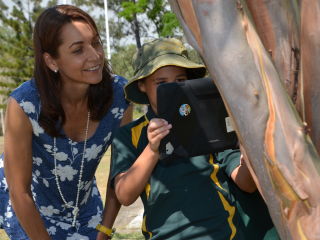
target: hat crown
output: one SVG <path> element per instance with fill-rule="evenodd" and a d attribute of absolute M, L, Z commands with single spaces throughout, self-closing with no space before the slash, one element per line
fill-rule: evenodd
<path fill-rule="evenodd" d="M 136 53 L 133 57 L 132 65 L 134 71 L 134 75 L 126 85 L 124 89 L 127 100 L 137 103 L 142 104 L 148 104 L 149 100 L 147 96 L 144 92 L 141 92 L 138 86 L 138 80 L 144 79 L 152 74 L 156 71 L 161 68 L 170 65 L 185 68 L 189 79 L 199 78 L 204 76 L 206 71 L 204 64 L 199 64 L 189 59 L 188 56 L 187 50 L 181 41 L 177 39 L 173 38 L 161 38 L 149 42 L 144 44 Z"/>
<path fill-rule="evenodd" d="M 165 38 L 167 39 L 161 38 L 163 39 L 157 39 L 150 42 L 144 44 L 136 53 L 133 58 L 133 64 L 132 62 L 134 73 L 134 75 L 147 64 L 154 59 L 160 56 L 168 54 L 174 54 L 179 55 L 188 59 L 188 54 L 186 49 L 182 43 L 182 42 L 177 39 L 169 38 Z M 166 64 L 170 65 L 170 61 Z"/>

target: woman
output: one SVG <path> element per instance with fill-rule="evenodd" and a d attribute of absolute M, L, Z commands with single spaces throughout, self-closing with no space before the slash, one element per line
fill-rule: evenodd
<path fill-rule="evenodd" d="M 0 221 L 11 239 L 78 239 L 96 239 L 97 235 L 96 225 L 100 222 L 103 206 L 96 185 L 94 176 L 98 163 L 112 140 L 113 132 L 120 124 L 121 119 L 130 119 L 123 116 L 127 105 L 123 93 L 123 85 L 127 82 L 123 78 L 111 75 L 105 56 L 97 28 L 92 18 L 79 8 L 67 5 L 60 5 L 45 10 L 36 21 L 34 32 L 34 44 L 35 58 L 34 79 L 24 83 L 11 94 L 8 103 L 5 122 L 6 128 L 4 151 L 4 158 L 0 160 Z M 5 180 L 3 174 L 2 161 L 4 161 Z M 116 201 L 110 197 L 106 201 Z"/>

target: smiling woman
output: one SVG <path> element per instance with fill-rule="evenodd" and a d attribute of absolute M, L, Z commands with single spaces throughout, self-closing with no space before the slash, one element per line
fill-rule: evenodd
<path fill-rule="evenodd" d="M 0 228 L 4 228 L 10 239 L 69 239 L 97 239 L 96 225 L 100 223 L 103 207 L 94 176 L 99 162 L 112 140 L 114 131 L 123 122 L 130 119 L 127 114 L 131 114 L 131 110 L 125 111 L 128 105 L 124 98 L 123 87 L 126 82 L 124 78 L 112 74 L 109 69 L 96 25 L 90 16 L 79 8 L 68 5 L 60 5 L 45 10 L 36 21 L 34 32 L 34 47 L 35 55 L 34 78 L 24 83 L 11 94 L 8 103 L 5 124 L 6 128 L 4 154 L 0 159 Z M 116 213 L 120 205 L 113 197 L 114 193 L 108 190 L 107 205 L 113 207 Z M 105 223 L 112 225 L 114 219 L 112 215 Z"/>
<path fill-rule="evenodd" d="M 74 21 L 62 27 L 61 36 L 63 42 L 60 47 L 60 48 L 65 54 L 56 59 L 52 57 L 49 53 L 45 53 L 44 56 L 46 63 L 52 71 L 59 71 L 63 83 L 65 84 L 71 81 L 93 84 L 99 83 L 102 79 L 102 72 L 104 60 L 104 54 L 101 42 L 98 35 L 93 31 L 89 24 L 81 21 Z"/>

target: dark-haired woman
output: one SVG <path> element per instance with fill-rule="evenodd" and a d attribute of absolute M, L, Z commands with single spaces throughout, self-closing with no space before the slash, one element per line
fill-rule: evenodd
<path fill-rule="evenodd" d="M 36 239 L 79 240 L 96 239 L 97 233 L 96 226 L 100 222 L 103 206 L 95 181 L 94 175 L 100 160 L 112 139 L 114 130 L 128 117 L 130 110 L 125 111 L 128 107 L 123 94 L 123 86 L 127 81 L 110 73 L 96 25 L 88 14 L 76 7 L 65 5 L 60 5 L 45 10 L 36 21 L 34 32 L 34 44 L 35 58 L 34 79 L 24 83 L 12 93 L 8 101 L 5 124 L 6 124 L 4 155 L 0 162 L 0 227 L 4 228 L 11 239 Z"/>

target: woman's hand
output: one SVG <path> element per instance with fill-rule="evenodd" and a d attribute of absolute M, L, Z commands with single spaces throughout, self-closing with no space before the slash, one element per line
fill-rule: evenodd
<path fill-rule="evenodd" d="M 169 132 L 172 127 L 173 126 L 166 121 L 166 120 L 158 118 L 155 118 L 151 119 L 147 130 L 147 134 L 149 142 L 150 149 L 155 152 L 158 152 L 158 150 L 160 143 L 161 139 L 163 139 Z"/>

